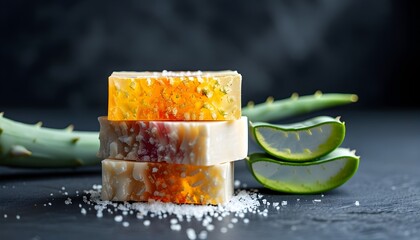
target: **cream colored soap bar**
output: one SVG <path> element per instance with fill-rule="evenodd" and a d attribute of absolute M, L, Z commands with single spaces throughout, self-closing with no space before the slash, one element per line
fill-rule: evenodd
<path fill-rule="evenodd" d="M 158 163 L 152 163 L 128 161 L 106 159 L 102 161 L 102 200 L 119 201 L 156 201 L 169 202 L 183 204 L 210 204 L 214 205 L 221 204 L 228 202 L 233 194 L 234 167 L 233 162 L 221 164 L 213 166 L 199 166 L 178 164 Z"/>
<path fill-rule="evenodd" d="M 107 158 L 125 160 L 152 162 L 162 162 L 184 164 L 200 165 L 205 166 L 243 159 L 247 156 L 248 150 L 248 123 L 246 117 L 241 117 L 241 119 L 232 121 L 197 121 L 193 122 L 179 121 L 110 121 L 105 117 L 99 117 L 100 129 L 100 148 L 97 156 L 103 159 Z"/>
<path fill-rule="evenodd" d="M 191 72 L 189 71 L 181 72 L 162 71 L 164 72 L 113 72 L 108 80 L 108 118 L 113 121 L 128 120 L 181 120 L 185 121 L 196 120 L 235 120 L 241 118 L 241 83 L 242 77 L 237 71 L 197 71 Z"/>

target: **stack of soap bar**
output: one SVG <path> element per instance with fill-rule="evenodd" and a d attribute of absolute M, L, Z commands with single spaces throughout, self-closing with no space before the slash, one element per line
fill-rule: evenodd
<path fill-rule="evenodd" d="M 241 75 L 233 71 L 209 72 L 114 72 L 109 78 L 109 97 L 108 116 L 99 117 L 100 129 L 100 148 L 97 156 L 102 157 L 102 199 L 114 201 L 155 201 L 198 204 L 221 204 L 229 201 L 233 193 L 234 161 L 245 158 L 248 150 L 248 136 L 247 117 L 241 117 L 240 91 Z"/>

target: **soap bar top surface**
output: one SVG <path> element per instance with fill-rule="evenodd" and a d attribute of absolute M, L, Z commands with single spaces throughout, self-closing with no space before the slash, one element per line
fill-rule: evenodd
<path fill-rule="evenodd" d="M 97 157 L 125 160 L 151 162 L 161 162 L 198 165 L 206 166 L 243 159 L 248 155 L 248 124 L 247 117 L 243 116 L 240 120 L 226 121 L 127 121 L 110 121 L 104 116 L 98 118 L 100 125 L 100 146 Z"/>
<path fill-rule="evenodd" d="M 151 163 L 127 161 L 104 159 L 102 162 L 102 189 L 101 196 L 102 200 L 117 201 L 142 201 L 140 202 L 154 201 L 169 202 L 183 204 L 210 204 L 214 205 L 227 203 L 231 198 L 233 194 L 233 171 L 234 167 L 233 163 L 228 163 L 211 166 L 199 166 L 178 164 L 158 163 Z"/>
<path fill-rule="evenodd" d="M 108 80 L 108 118 L 113 121 L 124 120 L 180 120 L 184 121 L 199 120 L 235 120 L 241 118 L 241 85 L 242 77 L 237 71 L 210 71 L 178 72 L 165 71 L 161 72 L 113 72 Z"/>

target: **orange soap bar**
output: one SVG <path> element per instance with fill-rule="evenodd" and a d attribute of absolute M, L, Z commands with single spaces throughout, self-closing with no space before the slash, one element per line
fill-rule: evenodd
<path fill-rule="evenodd" d="M 242 76 L 235 71 L 214 71 L 176 72 L 164 71 L 162 72 L 113 72 L 109 78 L 108 115 L 108 119 L 112 121 L 129 120 L 181 120 L 185 121 L 196 120 L 236 120 L 241 118 L 241 86 Z"/>
<path fill-rule="evenodd" d="M 234 167 L 233 162 L 220 164 L 211 166 L 200 166 L 180 164 L 140 162 L 105 159 L 102 162 L 102 189 L 101 196 L 102 200 L 117 201 L 139 201 L 143 202 L 154 201 L 169 202 L 181 204 L 210 204 L 214 205 L 226 203 L 230 200 L 233 194 L 233 183 Z"/>

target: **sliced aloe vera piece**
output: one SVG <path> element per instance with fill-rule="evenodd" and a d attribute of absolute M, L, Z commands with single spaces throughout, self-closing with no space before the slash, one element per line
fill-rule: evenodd
<path fill-rule="evenodd" d="M 259 123 L 250 123 L 252 135 L 255 141 L 269 154 L 286 161 L 303 162 L 312 160 L 324 155 L 334 150 L 343 142 L 345 135 L 345 124 L 338 119 L 327 116 L 320 116 L 301 122 L 281 125 L 258 122 Z"/>
<path fill-rule="evenodd" d="M 350 179 L 357 171 L 359 164 L 359 157 L 355 155 L 354 151 L 342 148 L 338 148 L 329 154 L 311 162 L 297 163 L 280 161 L 271 157 L 270 155 L 263 153 L 255 153 L 250 155 L 247 159 L 248 166 L 257 181 L 267 188 L 277 191 L 296 194 L 310 194 L 324 192 L 331 190 L 340 186 Z"/>

